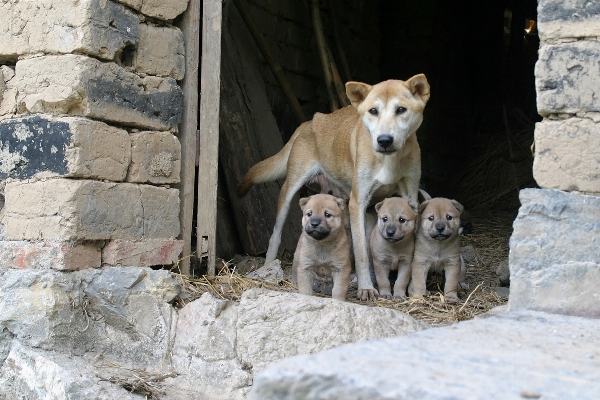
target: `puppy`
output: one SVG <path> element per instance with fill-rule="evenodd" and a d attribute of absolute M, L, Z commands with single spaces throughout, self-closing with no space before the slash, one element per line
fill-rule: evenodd
<path fill-rule="evenodd" d="M 460 254 L 460 216 L 464 208 L 458 201 L 443 198 L 434 198 L 419 204 L 419 225 L 417 229 L 414 254 L 412 264 L 412 279 L 409 289 L 410 296 L 422 296 L 426 294 L 426 281 L 428 272 L 445 272 L 445 278 L 444 295 L 448 301 L 454 302 L 458 301 L 457 291 L 461 267 Z"/>
<path fill-rule="evenodd" d="M 292 271 L 292 280 L 298 287 L 300 293 L 308 295 L 312 294 L 315 275 L 322 277 L 333 277 L 332 297 L 338 300 L 345 301 L 352 270 L 350 244 L 344 222 L 344 211 L 346 207 L 346 200 L 326 194 L 317 194 L 300 200 L 299 204 L 303 212 L 302 224 L 303 228 L 294 256 Z"/>
<path fill-rule="evenodd" d="M 394 287 L 394 297 L 406 298 L 406 290 L 411 277 L 411 265 L 414 249 L 414 232 L 416 215 L 406 199 L 396 197 L 391 197 L 375 205 L 378 219 L 376 228 L 370 233 L 370 251 L 380 296 L 387 299 L 391 298 L 389 275 L 390 270 L 398 270 L 398 275 Z"/>

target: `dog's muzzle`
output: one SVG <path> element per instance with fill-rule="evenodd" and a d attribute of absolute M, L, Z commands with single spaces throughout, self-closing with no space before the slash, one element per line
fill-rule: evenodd
<path fill-rule="evenodd" d="M 321 224 L 322 220 L 318 217 L 310 219 L 308 224 L 306 224 L 304 231 L 311 237 L 317 240 L 321 240 L 325 238 L 329 235 L 330 231 L 329 227 L 325 226 Z"/>

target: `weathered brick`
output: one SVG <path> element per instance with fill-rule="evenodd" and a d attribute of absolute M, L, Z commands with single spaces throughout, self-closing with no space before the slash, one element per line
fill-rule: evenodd
<path fill-rule="evenodd" d="M 5 190 L 4 224 L 5 224 L 5 240 L 56 240 L 60 241 L 83 240 L 105 240 L 112 239 L 135 240 L 176 237 L 179 233 L 179 190 L 127 183 L 111 183 L 88 180 L 50 179 L 35 182 L 15 181 L 7 183 Z"/>
<path fill-rule="evenodd" d="M 514 230 L 510 240 L 510 251 L 509 260 L 511 284 L 509 302 L 510 310 L 529 309 L 563 314 L 599 318 L 600 314 L 600 288 L 598 284 L 600 275 L 600 197 L 564 192 L 552 189 L 525 189 L 520 192 L 521 207 L 513 226 Z"/>
<path fill-rule="evenodd" d="M 173 19 L 182 13 L 187 9 L 188 0 L 172 0 L 168 1 L 160 0 L 115 0 L 117 1 L 139 11 L 145 15 L 164 20 L 171 20 Z"/>
<path fill-rule="evenodd" d="M 597 61 L 600 57 L 600 42 L 594 41 L 580 41 L 555 45 L 546 45 L 541 47 L 538 61 L 535 68 L 538 112 L 543 116 L 558 113 L 564 113 L 573 114 L 587 112 L 600 112 L 600 75 Z"/>
<path fill-rule="evenodd" d="M 87 54 L 110 60 L 115 59 L 126 46 L 137 44 L 139 37 L 138 27 L 139 17 L 121 5 L 108 0 L 62 0 L 60 1 L 0 1 L 0 61 L 8 59 L 15 60 L 18 56 L 39 53 L 65 54 L 75 52 Z"/>
<path fill-rule="evenodd" d="M 573 38 L 596 37 L 600 36 L 600 2 L 595 1 L 579 0 L 566 1 L 562 0 L 538 0 L 538 18 L 537 22 L 539 35 L 542 40 L 548 40 L 566 38 Z"/>
<path fill-rule="evenodd" d="M 183 98 L 181 89 L 173 78 L 161 78 L 149 76 L 142 78 L 135 74 L 128 72 L 114 63 L 104 63 L 90 57 L 79 55 L 63 55 L 30 58 L 18 61 L 16 65 L 15 86 L 18 90 L 17 105 L 18 112 L 78 115 L 114 122 L 125 125 L 161 130 L 175 128 L 181 119 Z"/>
<path fill-rule="evenodd" d="M 0 241 L 0 268 L 10 269 L 14 268 L 27 269 L 48 269 L 67 270 L 72 271 L 87 268 L 99 268 L 101 265 L 101 248 L 97 243 L 91 242 L 77 243 L 48 241 L 44 242 L 14 241 Z"/>
<path fill-rule="evenodd" d="M 139 241 L 114 240 L 107 244 L 102 250 L 102 264 L 114 266 L 119 265 L 126 266 L 149 267 L 159 265 L 167 265 L 175 263 L 178 259 L 183 249 L 183 241 L 170 238 L 172 239 L 150 239 Z"/>
<path fill-rule="evenodd" d="M 546 120 L 536 124 L 535 133 L 535 143 L 536 153 L 533 166 L 534 177 L 541 188 L 551 188 L 569 191 L 579 191 L 591 193 L 600 193 L 600 122 L 596 123 L 590 119 L 578 118 L 570 118 L 563 121 L 554 121 Z"/>
<path fill-rule="evenodd" d="M 0 179 L 12 178 L 27 179 L 39 174 L 120 181 L 125 179 L 131 156 L 131 142 L 127 132 L 100 122 L 79 117 L 57 117 L 38 115 L 24 118 L 6 120 L 0 122 Z"/>
<path fill-rule="evenodd" d="M 16 98 L 17 92 L 10 82 L 14 77 L 15 73 L 13 68 L 4 65 L 0 67 L 0 118 L 7 115 L 14 114 L 16 110 Z"/>
<path fill-rule="evenodd" d="M 180 179 L 181 153 L 181 146 L 179 140 L 175 136 L 168 132 L 140 132 L 131 135 L 131 163 L 126 180 L 130 182 L 162 184 L 178 183 Z"/>
<path fill-rule="evenodd" d="M 185 69 L 185 58 L 184 39 L 183 34 L 179 28 L 175 27 L 160 27 L 144 24 L 140 24 L 140 41 L 134 57 L 133 64 L 137 72 L 145 73 L 151 75 L 170 77 L 179 80 L 184 79 Z"/>

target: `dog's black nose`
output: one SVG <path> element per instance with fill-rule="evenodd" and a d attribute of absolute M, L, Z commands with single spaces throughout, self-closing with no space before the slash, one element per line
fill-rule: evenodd
<path fill-rule="evenodd" d="M 393 139 L 392 136 L 388 135 L 382 135 L 377 138 L 377 140 L 378 144 L 385 149 L 386 148 L 387 148 L 393 143 Z"/>
<path fill-rule="evenodd" d="M 441 233 L 442 232 L 443 232 L 445 228 L 445 224 L 444 224 L 440 222 L 435 225 L 436 230 Z"/>
<path fill-rule="evenodd" d="M 316 218 L 312 218 L 310 221 L 311 226 L 316 228 L 318 226 L 321 224 L 321 218 L 315 217 Z"/>
<path fill-rule="evenodd" d="M 395 229 L 388 229 L 387 228 L 386 233 L 388 237 L 393 237 L 396 231 Z"/>

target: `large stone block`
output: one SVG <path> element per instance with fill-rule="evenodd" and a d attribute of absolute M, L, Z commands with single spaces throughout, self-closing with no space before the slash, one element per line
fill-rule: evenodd
<path fill-rule="evenodd" d="M 149 239 L 140 241 L 133 241 L 113 240 L 102 248 L 102 265 L 114 265 L 146 267 L 161 265 L 169 265 L 174 263 L 178 260 L 183 248 L 183 241 L 172 239 Z"/>
<path fill-rule="evenodd" d="M 140 132 L 131 135 L 131 162 L 126 180 L 130 182 L 161 184 L 179 183 L 180 179 L 181 157 L 181 145 L 177 137 L 168 132 Z"/>
<path fill-rule="evenodd" d="M 554 121 L 546 120 L 536 124 L 535 133 L 535 144 L 536 152 L 533 167 L 534 176 L 539 186 L 543 188 L 551 188 L 569 191 L 579 191 L 591 193 L 600 193 L 600 122 L 595 123 L 592 119 L 578 118 L 571 118 L 561 121 Z"/>
<path fill-rule="evenodd" d="M 90 242 L 81 243 L 59 242 L 40 242 L 18 241 L 0 241 L 0 268 L 47 269 L 67 270 L 72 271 L 87 268 L 99 268 L 101 264 L 101 249 L 98 243 Z"/>
<path fill-rule="evenodd" d="M 558 45 L 545 45 L 541 47 L 535 69 L 538 112 L 543 116 L 560 113 L 574 114 L 589 112 L 600 112 L 600 76 L 597 61 L 600 57 L 600 41 L 579 41 L 570 43 L 565 43 Z"/>
<path fill-rule="evenodd" d="M 131 142 L 127 132 L 100 122 L 83 118 L 37 116 L 0 121 L 0 179 L 12 178 L 27 179 L 37 175 L 74 177 L 119 181 L 125 180 L 131 156 Z"/>
<path fill-rule="evenodd" d="M 126 183 L 111 183 L 87 180 L 50 179 L 36 182 L 18 181 L 7 183 L 5 190 L 5 198 L 4 219 L 6 240 L 98 240 L 115 239 L 134 240 L 176 237 L 179 233 L 179 203 L 178 190 Z"/>
<path fill-rule="evenodd" d="M 140 24 L 140 41 L 133 60 L 133 65 L 137 72 L 144 73 L 149 75 L 164 76 L 180 80 L 184 78 L 185 70 L 185 58 L 184 39 L 182 31 L 176 27 L 161 27 L 150 25 Z"/>
<path fill-rule="evenodd" d="M 538 18 L 537 22 L 540 38 L 545 41 L 556 39 L 569 38 L 575 38 L 596 37 L 600 36 L 600 3 L 595 1 L 579 0 L 566 1 L 562 0 L 538 0 Z"/>
<path fill-rule="evenodd" d="M 61 55 L 30 58 L 18 61 L 16 67 L 15 86 L 18 90 L 17 111 L 21 113 L 42 113 L 76 115 L 114 122 L 123 125 L 162 130 L 175 129 L 181 118 L 183 99 L 181 89 L 174 79 L 148 76 L 143 78 L 120 67 L 114 63 L 103 63 L 90 57 L 79 55 Z"/>
<path fill-rule="evenodd" d="M 8 115 L 14 114 L 16 111 L 16 100 L 17 90 L 12 86 L 10 82 L 14 77 L 14 68 L 9 67 L 3 64 L 0 68 L 0 119 Z"/>
<path fill-rule="evenodd" d="M 6 330 L 24 345 L 71 354 L 81 355 L 87 353 L 102 354 L 124 366 L 145 369 L 158 370 L 172 349 L 177 321 L 177 314 L 170 303 L 181 291 L 180 281 L 170 272 L 163 270 L 154 271 L 148 268 L 112 267 L 104 269 L 89 269 L 67 273 L 50 270 L 12 270 L 0 271 L 0 332 Z"/>
<path fill-rule="evenodd" d="M 110 60 L 116 59 L 127 45 L 136 45 L 139 39 L 139 17 L 121 5 L 109 0 L 71 0 L 53 1 L 46 0 L 42 1 L 0 1 L 0 61 L 9 59 L 16 60 L 18 56 L 39 53 L 63 54 L 72 53 L 83 53 Z"/>
<path fill-rule="evenodd" d="M 248 400 L 387 399 L 426 399 L 430 400 L 455 399 L 596 399 L 600 389 L 598 374 L 598 359 L 600 355 L 599 321 L 530 311 L 461 322 L 451 326 L 420 331 L 409 335 L 342 346 L 312 355 L 289 358 L 272 364 L 256 376 Z"/>
<path fill-rule="evenodd" d="M 0 398 L 7 400 L 28 399 L 111 400 L 143 400 L 145 396 L 133 393 L 119 385 L 111 383 L 106 380 L 108 376 L 103 379 L 101 371 L 94 367 L 92 360 L 26 347 L 16 340 L 12 344 L 10 352 L 5 362 L 0 369 Z"/>
<path fill-rule="evenodd" d="M 511 310 L 530 309 L 572 315 L 600 318 L 600 234 L 600 197 L 562 192 L 551 189 L 525 189 L 520 192 L 521 207 L 514 223 L 514 230 L 510 240 L 510 253 L 509 258 L 511 285 L 509 304 Z"/>
<path fill-rule="evenodd" d="M 187 9 L 188 0 L 173 0 L 169 1 L 157 0 L 115 0 L 139 11 L 145 15 L 164 20 L 171 20 L 173 19 L 182 13 Z"/>

